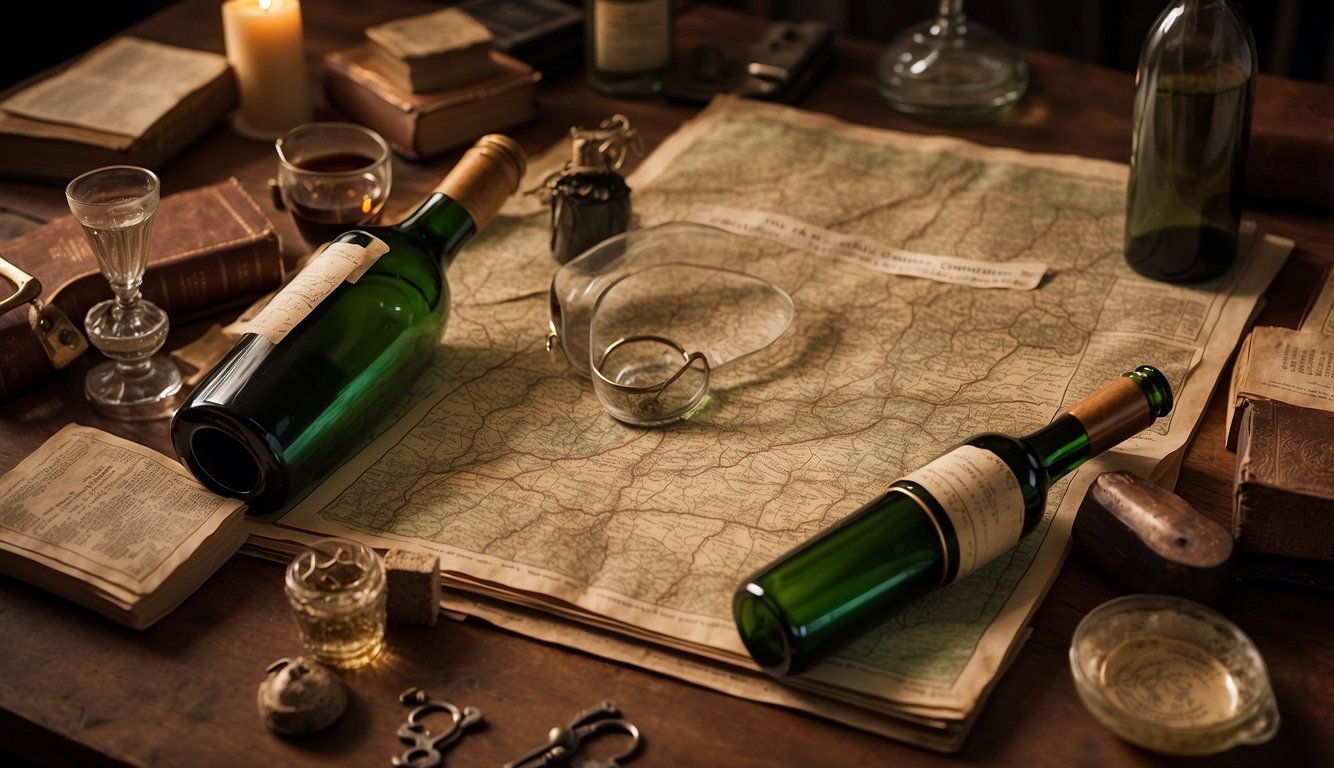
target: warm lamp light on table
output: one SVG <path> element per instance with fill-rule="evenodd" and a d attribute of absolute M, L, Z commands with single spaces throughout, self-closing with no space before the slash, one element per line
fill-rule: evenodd
<path fill-rule="evenodd" d="M 229 0 L 222 5 L 222 14 L 226 52 L 237 78 L 240 97 L 240 107 L 232 123 L 239 132 L 256 138 L 273 139 L 292 127 L 311 120 L 312 108 L 309 96 L 300 4 L 297 0 Z"/>

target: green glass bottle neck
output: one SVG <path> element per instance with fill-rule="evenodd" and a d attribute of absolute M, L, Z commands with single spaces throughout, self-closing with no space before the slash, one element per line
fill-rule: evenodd
<path fill-rule="evenodd" d="M 1076 469 L 1089 459 L 1115 446 L 1151 425 L 1155 419 L 1167 415 L 1174 405 L 1171 387 L 1164 375 L 1153 366 L 1139 366 L 1078 402 L 1047 425 L 1021 439 L 1047 473 L 1049 483 Z"/>
<path fill-rule="evenodd" d="M 1049 424 L 1021 439 L 1030 449 L 1046 472 L 1049 483 L 1075 470 L 1094 455 L 1088 433 L 1083 424 L 1076 418 L 1068 413 L 1064 413 Z"/>
<path fill-rule="evenodd" d="M 411 234 L 422 240 L 426 247 L 440 258 L 443 267 L 447 267 L 459 249 L 477 230 L 472 217 L 462 205 L 443 193 L 434 191 L 421 206 L 396 226 L 398 230 Z"/>

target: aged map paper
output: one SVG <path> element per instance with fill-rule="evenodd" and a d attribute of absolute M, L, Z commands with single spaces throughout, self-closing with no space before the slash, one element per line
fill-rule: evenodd
<path fill-rule="evenodd" d="M 587 382 L 544 346 L 552 274 L 547 213 L 502 218 L 465 249 L 449 272 L 456 299 L 437 361 L 375 445 L 348 463 L 336 478 L 278 520 L 253 525 L 251 545 L 275 552 L 313 535 L 350 533 L 380 546 L 412 546 L 438 553 L 453 595 L 449 606 L 523 631 L 762 701 L 798 708 L 935 749 L 956 750 L 993 683 L 1026 638 L 1026 625 L 1064 560 L 1072 517 L 1089 482 L 1100 471 L 1121 467 L 1171 484 L 1182 452 L 1261 293 L 1288 254 L 1281 241 L 1256 236 L 1236 270 L 1210 284 L 1179 287 L 1138 278 L 1122 260 L 1125 167 L 1073 157 L 1037 155 L 870 129 L 778 105 L 721 97 L 657 148 L 630 180 L 639 226 L 684 219 L 712 209 L 770 214 L 907 253 L 978 262 L 1041 264 L 1046 272 L 1035 288 L 977 287 L 880 271 L 785 239 L 771 239 L 775 281 L 794 297 L 796 319 L 778 343 L 717 377 L 709 405 L 688 422 L 650 431 L 622 425 L 603 413 Z M 1026 434 L 1111 378 L 1146 362 L 1161 368 L 1173 384 L 1178 402 L 1170 417 L 1054 488 L 1046 522 L 1007 555 L 890 619 L 821 668 L 781 684 L 763 677 L 745 655 L 730 618 L 730 593 L 747 574 L 882 492 L 887 484 L 978 431 Z"/>

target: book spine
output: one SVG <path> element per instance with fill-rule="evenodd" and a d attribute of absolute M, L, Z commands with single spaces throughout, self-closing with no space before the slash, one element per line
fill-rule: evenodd
<path fill-rule="evenodd" d="M 282 252 L 276 231 L 268 230 L 258 239 L 235 243 L 224 249 L 201 252 L 187 258 L 149 266 L 141 289 L 145 298 L 164 309 L 172 322 L 183 322 L 214 312 L 226 306 L 246 303 L 279 286 L 283 278 Z M 42 346 L 28 325 L 23 323 L 0 330 L 0 400 L 4 400 L 49 376 L 55 371 Z M 81 276 L 61 287 L 58 296 L 52 303 L 66 313 L 72 322 L 81 327 L 88 308 L 111 295 L 105 279 L 99 273 Z M 101 354 L 91 347 L 87 354 Z"/>

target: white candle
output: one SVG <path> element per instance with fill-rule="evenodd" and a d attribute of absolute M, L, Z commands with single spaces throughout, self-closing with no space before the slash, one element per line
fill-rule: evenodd
<path fill-rule="evenodd" d="M 227 57 L 235 72 L 239 88 L 240 107 L 234 121 L 235 127 L 244 134 L 272 140 L 294 126 L 311 120 L 312 108 L 309 96 L 300 6 L 299 0 L 227 0 L 221 8 Z"/>

